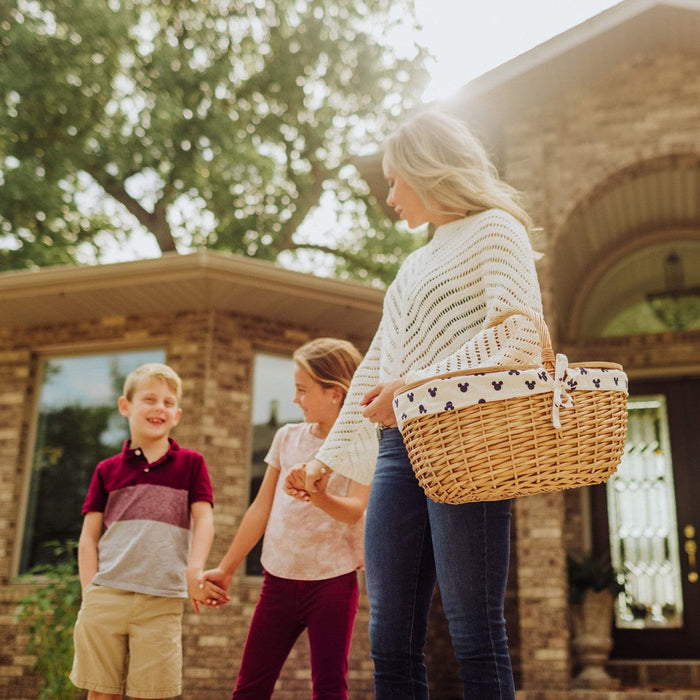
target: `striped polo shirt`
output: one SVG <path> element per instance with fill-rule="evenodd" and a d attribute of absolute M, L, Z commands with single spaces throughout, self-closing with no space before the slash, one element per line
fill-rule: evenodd
<path fill-rule="evenodd" d="M 92 581 L 97 585 L 166 597 L 188 598 L 185 574 L 191 539 L 190 505 L 198 501 L 206 501 L 213 505 L 212 487 L 204 458 L 197 452 L 179 447 L 171 438 L 169 450 L 160 460 L 149 464 L 139 447 L 132 449 L 128 440 L 121 453 L 99 463 L 96 468 L 82 510 L 83 515 L 89 512 L 103 512 L 105 530 L 100 538 L 98 553 L 98 571 Z"/>

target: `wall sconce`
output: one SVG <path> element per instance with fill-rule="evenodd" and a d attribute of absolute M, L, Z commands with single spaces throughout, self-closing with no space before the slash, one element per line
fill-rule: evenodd
<path fill-rule="evenodd" d="M 672 330 L 684 330 L 700 321 L 700 287 L 685 287 L 684 273 L 682 259 L 675 251 L 671 251 L 664 260 L 664 272 L 665 288 L 661 291 L 647 293 L 647 300 L 656 317 L 668 328 Z"/>

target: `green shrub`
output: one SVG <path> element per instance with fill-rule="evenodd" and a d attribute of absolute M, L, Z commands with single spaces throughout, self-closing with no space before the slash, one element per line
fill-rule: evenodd
<path fill-rule="evenodd" d="M 586 552 L 578 557 L 570 554 L 567 555 L 567 570 L 570 598 L 570 602 L 576 605 L 582 603 L 587 590 L 599 591 L 608 590 L 616 596 L 624 590 L 624 577 L 613 568 L 607 556 L 596 557 L 590 552 Z"/>
<path fill-rule="evenodd" d="M 84 693 L 75 688 L 68 678 L 73 658 L 73 630 L 81 600 L 81 585 L 77 575 L 76 542 L 61 543 L 51 542 L 46 546 L 51 546 L 58 562 L 54 564 L 38 564 L 19 580 L 30 582 L 31 590 L 18 601 L 16 620 L 27 624 L 29 633 L 28 652 L 36 657 L 31 669 L 36 672 L 41 682 L 39 698 L 43 700 L 56 699 L 71 700 L 83 697 Z"/>

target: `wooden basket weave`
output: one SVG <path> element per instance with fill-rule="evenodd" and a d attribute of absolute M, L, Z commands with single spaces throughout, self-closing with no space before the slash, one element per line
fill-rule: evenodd
<path fill-rule="evenodd" d="M 534 312 L 509 311 L 492 320 L 492 327 L 515 313 L 531 318 L 539 333 L 542 347 L 542 367 L 499 367 L 450 373 L 402 387 L 395 395 L 394 409 L 413 469 L 425 493 L 435 502 L 456 503 L 504 499 L 589 485 L 605 482 L 615 471 L 623 453 L 627 419 L 627 378 L 619 364 L 597 362 L 568 365 L 566 356 L 553 354 L 548 328 L 542 317 Z M 439 407 L 440 396 L 467 395 L 477 383 L 493 385 L 499 398 L 461 406 L 452 400 Z M 540 393 L 531 393 L 531 388 L 537 381 Z"/>

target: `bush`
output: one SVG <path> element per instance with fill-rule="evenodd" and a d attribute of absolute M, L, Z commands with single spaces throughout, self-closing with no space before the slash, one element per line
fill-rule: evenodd
<path fill-rule="evenodd" d="M 57 543 L 53 542 L 48 544 L 57 556 L 58 564 L 38 564 L 19 580 L 31 583 L 32 590 L 18 601 L 16 620 L 27 624 L 29 633 L 28 652 L 36 657 L 31 668 L 39 676 L 41 683 L 39 695 L 40 700 L 56 699 L 71 700 L 83 697 L 83 693 L 73 686 L 68 678 L 73 658 L 73 630 L 81 600 L 81 586 L 77 573 L 76 542 Z"/>

